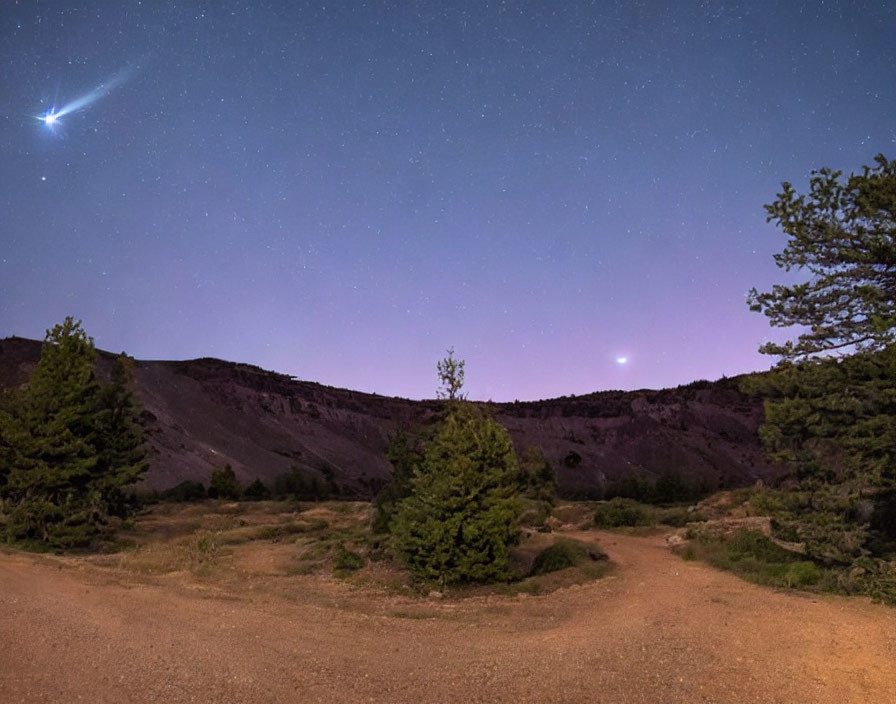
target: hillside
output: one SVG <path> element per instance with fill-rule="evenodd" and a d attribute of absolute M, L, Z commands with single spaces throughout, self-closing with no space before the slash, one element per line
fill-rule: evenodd
<path fill-rule="evenodd" d="M 151 453 L 147 484 L 161 490 L 187 479 L 207 482 L 212 470 L 229 463 L 244 484 L 258 477 L 267 482 L 297 466 L 310 475 L 329 477 L 343 495 L 367 498 L 389 478 L 390 466 L 384 457 L 389 434 L 400 428 L 410 430 L 437 420 L 441 405 L 436 401 L 413 401 L 329 387 L 239 363 L 206 358 L 188 361 L 137 361 L 135 371 L 136 393 L 144 408 L 144 421 Z M 741 485 L 774 476 L 778 470 L 763 459 L 756 432 L 762 416 L 762 402 L 739 393 L 734 379 L 657 391 L 611 391 L 534 402 L 485 404 L 509 431 L 518 450 L 539 445 L 558 473 L 561 492 L 569 496 L 585 496 L 602 484 L 637 475 L 657 476 L 675 471 L 693 481 L 704 481 L 709 487 Z M 24 384 L 39 357 L 41 342 L 13 337 L 0 340 L 0 386 Z M 105 365 L 112 357 L 107 353 L 100 353 Z"/>

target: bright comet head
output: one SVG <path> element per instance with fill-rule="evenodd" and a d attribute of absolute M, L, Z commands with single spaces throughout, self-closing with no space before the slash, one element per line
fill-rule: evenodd
<path fill-rule="evenodd" d="M 51 126 L 55 124 L 58 118 L 58 114 L 51 111 L 39 118 L 48 126 Z"/>

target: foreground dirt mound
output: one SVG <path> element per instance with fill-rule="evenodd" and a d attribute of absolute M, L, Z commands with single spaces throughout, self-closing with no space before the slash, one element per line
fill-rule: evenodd
<path fill-rule="evenodd" d="M 244 485 L 259 478 L 269 483 L 295 466 L 345 497 L 369 498 L 389 479 L 391 468 L 384 456 L 389 435 L 399 428 L 414 429 L 436 421 L 442 407 L 437 402 L 391 398 L 319 385 L 243 364 L 207 358 L 181 362 L 140 361 L 135 368 L 136 393 L 145 409 L 144 419 L 152 452 L 148 484 L 162 490 L 187 479 L 207 483 L 213 469 L 230 464 Z M 657 476 L 687 468 L 688 481 L 705 483 L 708 489 L 746 484 L 775 476 L 778 471 L 764 461 L 756 432 L 762 416 L 761 401 L 739 394 L 735 379 L 659 391 L 607 392 L 526 403 L 484 404 L 509 431 L 519 451 L 531 446 L 540 447 L 557 472 L 561 490 L 568 496 L 585 496 L 603 483 L 635 475 Z M 20 338 L 0 339 L 0 387 L 25 382 L 40 355 L 40 342 Z M 107 365 L 112 356 L 100 355 Z"/>
<path fill-rule="evenodd" d="M 8 702 L 520 702 L 642 702 L 646 703 L 745 702 L 893 703 L 896 672 L 896 611 L 864 600 L 780 593 L 751 585 L 702 565 L 683 562 L 663 548 L 663 535 L 648 538 L 580 531 L 569 536 L 599 543 L 618 567 L 611 577 L 544 596 L 420 599 L 373 592 L 321 575 L 280 577 L 276 589 L 263 588 L 274 579 L 220 583 L 184 574 L 151 577 L 98 566 L 84 558 L 57 558 L 8 553 L 0 556 L 0 691 Z M 261 575 L 274 572 L 285 546 L 273 542 L 271 559 L 249 565 Z"/>

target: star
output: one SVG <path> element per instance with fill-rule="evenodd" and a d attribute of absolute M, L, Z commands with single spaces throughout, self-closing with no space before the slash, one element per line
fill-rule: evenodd
<path fill-rule="evenodd" d="M 41 115 L 36 116 L 36 118 L 43 123 L 48 128 L 52 129 L 61 123 L 57 122 L 63 113 L 59 111 L 58 112 L 55 107 Z"/>

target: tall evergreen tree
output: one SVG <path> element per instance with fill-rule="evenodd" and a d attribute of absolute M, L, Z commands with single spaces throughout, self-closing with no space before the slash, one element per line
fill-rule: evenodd
<path fill-rule="evenodd" d="M 130 509 L 121 488 L 129 486 L 140 480 L 148 467 L 143 439 L 143 429 L 139 422 L 140 410 L 131 389 L 132 372 L 134 360 L 122 352 L 113 362 L 110 382 L 100 388 L 95 421 L 93 443 L 98 456 L 92 484 L 94 506 L 100 513 L 124 517 Z"/>
<path fill-rule="evenodd" d="M 810 277 L 802 283 L 776 285 L 766 294 L 751 290 L 749 301 L 752 310 L 764 312 L 772 326 L 802 326 L 803 330 L 794 341 L 779 344 L 767 343 L 761 351 L 793 360 L 844 351 L 878 350 L 896 342 L 896 162 L 878 154 L 875 167 L 865 166 L 861 174 L 852 174 L 844 180 L 841 172 L 825 168 L 813 173 L 807 195 L 798 194 L 790 183 L 785 182 L 777 200 L 766 206 L 769 221 L 774 221 L 788 237 L 787 246 L 774 258 L 780 269 L 806 272 Z"/>
<path fill-rule="evenodd" d="M 145 469 L 137 409 L 127 387 L 127 374 L 122 362 L 117 363 L 111 385 L 100 385 L 95 372 L 96 355 L 92 339 L 87 336 L 79 322 L 70 317 L 47 332 L 40 359 L 27 387 L 13 393 L 0 417 L 0 442 L 5 480 L 0 489 L 8 537 L 14 540 L 35 540 L 59 547 L 68 547 L 86 543 L 100 531 L 110 513 L 122 513 L 117 490 L 137 480 Z"/>
<path fill-rule="evenodd" d="M 804 509 L 779 523 L 789 538 L 804 541 L 811 556 L 827 561 L 847 563 L 867 555 L 874 536 L 870 534 L 872 510 L 862 504 L 884 501 L 896 488 L 896 162 L 879 155 L 874 166 L 843 179 L 840 172 L 824 168 L 812 175 L 808 194 L 800 195 L 786 182 L 776 201 L 766 207 L 770 221 L 775 221 L 789 238 L 784 251 L 775 258 L 780 268 L 805 272 L 809 279 L 801 283 L 777 285 L 768 293 L 750 292 L 751 309 L 764 312 L 775 326 L 801 326 L 797 340 L 766 345 L 760 350 L 784 358 L 770 374 L 749 379 L 747 387 L 766 396 L 766 418 L 760 434 L 772 458 L 791 467 L 791 482 L 806 494 Z"/>

